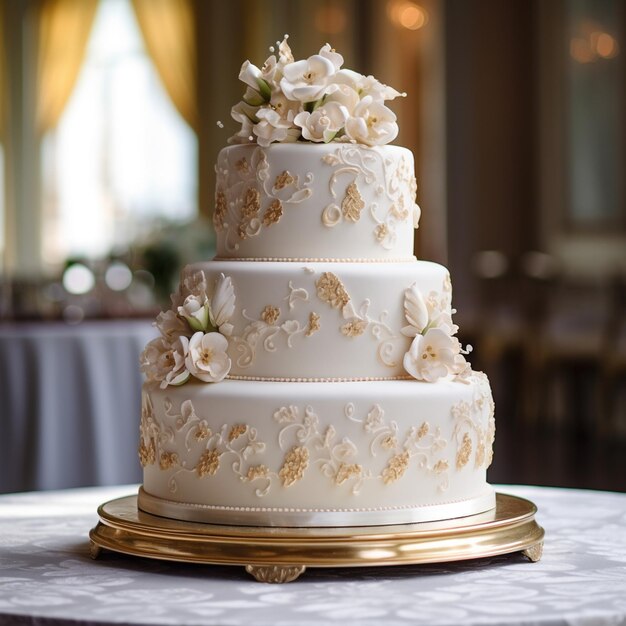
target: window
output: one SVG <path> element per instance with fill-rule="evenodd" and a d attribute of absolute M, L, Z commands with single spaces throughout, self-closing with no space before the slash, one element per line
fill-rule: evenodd
<path fill-rule="evenodd" d="M 623 91 L 624 59 L 617 42 L 622 42 L 623 5 L 620 0 L 572 0 L 566 4 L 569 47 L 565 85 L 568 108 L 566 127 L 566 140 L 569 164 L 568 207 L 567 222 L 571 229 L 599 228 L 608 229 L 623 226 L 623 200 L 621 192 L 621 181 L 623 166 Z"/>
<path fill-rule="evenodd" d="M 69 256 L 101 257 L 113 249 L 122 249 L 163 222 L 184 222 L 194 218 L 197 212 L 197 143 L 195 135 L 178 114 L 166 93 L 147 53 L 129 0 L 100 0 L 83 67 L 73 93 L 56 128 L 44 136 L 42 147 L 43 191 L 43 260 L 48 267 L 60 264 Z"/>
<path fill-rule="evenodd" d="M 539 137 L 540 171 L 547 173 L 540 179 L 542 236 L 546 249 L 560 260 L 568 272 L 580 275 L 605 275 L 626 266 L 626 199 L 623 174 L 626 152 L 626 130 L 623 113 L 626 90 L 625 57 L 626 12 L 622 0 L 565 0 L 538 4 L 540 23 L 539 50 L 540 112 Z"/>

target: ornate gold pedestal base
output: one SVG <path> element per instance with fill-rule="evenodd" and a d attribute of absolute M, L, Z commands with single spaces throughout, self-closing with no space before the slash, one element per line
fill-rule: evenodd
<path fill-rule="evenodd" d="M 182 562 L 243 566 L 257 581 L 275 583 L 290 582 L 299 577 L 307 567 L 339 567 L 401 565 L 457 561 L 517 552 L 521 551 L 531 562 L 541 559 L 544 531 L 535 520 L 536 506 L 523 498 L 498 493 L 494 510 L 476 515 L 438 522 L 402 525 L 330 528 L 293 528 L 228 526 L 186 522 L 154 516 L 138 510 L 136 495 L 106 502 L 98 510 L 100 521 L 90 533 L 92 558 L 97 558 L 103 549 L 136 556 Z"/>

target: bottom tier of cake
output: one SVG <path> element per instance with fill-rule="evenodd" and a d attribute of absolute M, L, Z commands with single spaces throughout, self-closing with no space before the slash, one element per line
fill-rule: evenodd
<path fill-rule="evenodd" d="M 410 523 L 447 519 L 480 513 L 495 506 L 495 493 L 486 481 L 486 470 L 491 461 L 494 436 L 493 402 L 486 375 L 474 372 L 469 378 L 426 383 L 410 380 L 330 383 L 290 383 L 226 380 L 218 384 L 191 383 L 162 390 L 155 384 L 144 385 L 139 455 L 144 469 L 144 483 L 139 495 L 139 507 L 147 512 L 177 519 L 224 524 L 264 526 L 353 526 Z"/>

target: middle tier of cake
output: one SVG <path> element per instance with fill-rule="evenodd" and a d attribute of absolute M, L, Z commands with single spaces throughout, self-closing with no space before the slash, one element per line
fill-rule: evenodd
<path fill-rule="evenodd" d="M 202 271 L 210 292 L 222 276 L 231 280 L 235 295 L 235 310 L 230 320 L 229 355 L 232 362 L 229 378 L 292 381 L 388 380 L 408 377 L 402 363 L 412 341 L 402 331 L 407 325 L 405 302 L 407 291 L 417 290 L 430 310 L 439 315 L 451 315 L 451 285 L 447 268 L 434 263 L 422 261 L 383 264 L 365 263 L 327 263 L 211 261 L 188 266 L 183 272 L 181 283 L 194 281 Z"/>

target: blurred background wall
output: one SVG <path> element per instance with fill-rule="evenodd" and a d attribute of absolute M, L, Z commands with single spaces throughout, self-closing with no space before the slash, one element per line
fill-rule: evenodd
<path fill-rule="evenodd" d="M 621 0 L 270 0 L 0 0 L 0 491 L 140 480 L 134 453 L 138 417 L 140 379 L 135 364 L 139 348 L 151 335 L 150 320 L 167 297 L 184 263 L 212 257 L 213 163 L 234 128 L 229 109 L 243 94 L 237 76 L 243 59 L 260 65 L 275 42 L 288 32 L 296 58 L 308 57 L 327 41 L 344 55 L 345 66 L 376 77 L 409 95 L 393 103 L 401 131 L 396 142 L 415 152 L 422 220 L 416 234 L 416 256 L 450 266 L 461 339 L 474 345 L 473 366 L 487 371 L 494 388 L 499 428 L 491 480 L 626 490 L 626 197 L 625 192 L 626 4 Z"/>

